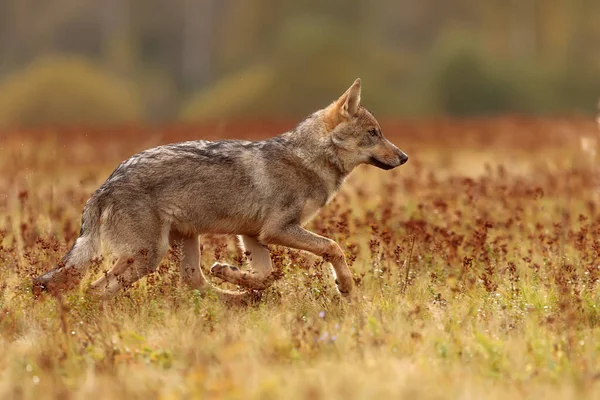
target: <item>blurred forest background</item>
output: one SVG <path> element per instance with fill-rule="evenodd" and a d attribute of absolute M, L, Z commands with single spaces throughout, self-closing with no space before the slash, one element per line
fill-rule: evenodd
<path fill-rule="evenodd" d="M 0 125 L 39 125 L 57 123 L 113 123 L 133 121 L 204 120 L 246 118 L 283 118 L 304 116 L 338 96 L 357 77 L 363 78 L 364 102 L 376 115 L 388 117 L 467 116 L 507 113 L 548 114 L 593 113 L 600 93 L 600 0 L 388 0 L 368 1 L 326 0 L 0 0 Z"/>

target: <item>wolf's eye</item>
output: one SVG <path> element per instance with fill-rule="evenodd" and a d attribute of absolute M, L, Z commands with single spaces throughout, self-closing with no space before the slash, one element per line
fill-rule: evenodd
<path fill-rule="evenodd" d="M 369 136 L 377 137 L 378 135 L 378 130 L 376 129 L 371 129 L 367 132 L 371 135 Z"/>

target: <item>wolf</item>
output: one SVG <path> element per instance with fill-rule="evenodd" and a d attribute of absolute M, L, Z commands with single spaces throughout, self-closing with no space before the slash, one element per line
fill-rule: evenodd
<path fill-rule="evenodd" d="M 341 247 L 334 241 L 305 229 L 304 225 L 322 208 L 330 202 L 348 175 L 360 164 L 369 164 L 388 171 L 407 162 L 408 156 L 383 136 L 380 125 L 371 112 L 361 105 L 361 81 L 357 78 L 349 89 L 333 103 L 311 115 L 290 131 L 262 141 L 223 140 L 214 142 L 201 140 L 158 146 L 135 155 L 120 164 L 90 198 L 83 209 L 80 236 L 56 268 L 34 279 L 33 285 L 34 293 L 48 291 L 55 294 L 78 285 L 91 261 L 100 254 L 102 242 L 116 255 L 116 263 L 89 287 L 88 292 L 103 299 L 111 298 L 120 290 L 155 270 L 172 245 L 181 249 L 179 270 L 182 280 L 194 289 L 211 290 L 227 301 L 244 293 L 222 290 L 209 283 L 200 267 L 199 236 L 203 234 L 237 234 L 249 264 L 245 271 L 224 263 L 215 263 L 210 269 L 211 275 L 247 289 L 246 293 L 263 290 L 271 284 L 273 267 L 267 245 L 280 245 L 313 253 L 332 265 L 338 292 L 345 296 L 352 294 L 354 282 Z"/>

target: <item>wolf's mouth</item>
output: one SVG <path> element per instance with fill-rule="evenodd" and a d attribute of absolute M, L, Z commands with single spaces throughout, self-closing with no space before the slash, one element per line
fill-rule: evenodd
<path fill-rule="evenodd" d="M 379 160 L 374 157 L 370 157 L 368 164 L 372 165 L 384 170 L 389 170 L 394 168 L 398 165 L 393 165 L 387 164 Z"/>

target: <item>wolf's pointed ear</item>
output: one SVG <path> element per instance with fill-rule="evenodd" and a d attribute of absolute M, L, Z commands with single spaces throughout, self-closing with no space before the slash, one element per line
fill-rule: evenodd
<path fill-rule="evenodd" d="M 337 125 L 343 121 L 351 118 L 356 115 L 360 106 L 361 88 L 361 83 L 360 79 L 356 79 L 350 88 L 338 99 L 325 109 L 326 121 L 328 130 L 334 129 Z"/>
<path fill-rule="evenodd" d="M 352 117 L 356 114 L 358 110 L 360 105 L 361 93 L 361 82 L 360 78 L 357 78 L 352 85 L 336 102 L 339 108 L 339 113 L 348 118 Z"/>

